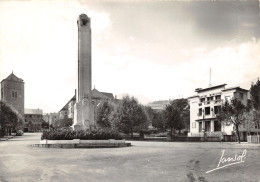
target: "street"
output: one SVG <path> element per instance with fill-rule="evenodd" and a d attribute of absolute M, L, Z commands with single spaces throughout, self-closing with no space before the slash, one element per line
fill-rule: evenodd
<path fill-rule="evenodd" d="M 31 144 L 39 143 L 41 134 L 39 133 L 26 133 L 22 136 L 17 136 L 7 141 L 0 141 L 0 181 L 4 182 L 53 181 L 128 181 L 164 181 L 238 181 L 260 181 L 260 149 L 259 144 L 212 143 L 195 143 L 173 142 L 153 142 L 131 141 L 133 147 L 117 148 L 91 149 L 71 149 L 49 148 L 42 148 L 32 147 Z M 233 157 L 233 160 L 224 160 L 228 157 Z"/>

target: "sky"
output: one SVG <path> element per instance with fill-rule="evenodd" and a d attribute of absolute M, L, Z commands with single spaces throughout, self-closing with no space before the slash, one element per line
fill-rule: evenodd
<path fill-rule="evenodd" d="M 256 81 L 260 74 L 260 68 L 259 15 L 256 1 L 249 3 L 240 4 L 230 1 L 208 2 L 204 1 L 111 1 L 85 1 L 75 0 L 35 1 L 0 1 L 0 81 L 13 73 L 25 81 L 25 108 L 41 108 L 44 113 L 57 112 L 71 99 L 77 86 L 77 19 L 80 14 L 85 13 L 91 18 L 92 40 L 92 87 L 102 92 L 110 92 L 120 97 L 125 94 L 134 95 L 144 104 L 150 101 L 176 99 L 181 97 L 185 98 L 194 95 L 194 89 L 208 87 L 210 82 L 214 85 L 226 83 L 230 86 L 240 86 L 248 89 L 252 81 Z"/>

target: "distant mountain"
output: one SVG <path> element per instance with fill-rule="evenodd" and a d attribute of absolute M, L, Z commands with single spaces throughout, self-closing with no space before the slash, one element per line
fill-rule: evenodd
<path fill-rule="evenodd" d="M 152 100 L 148 98 L 141 94 L 133 95 L 126 93 L 120 93 L 122 94 L 118 94 L 117 97 L 118 99 L 122 99 L 123 97 L 129 95 L 127 96 L 134 97 L 138 100 L 138 102 L 144 105 L 148 104 L 148 103 L 152 102 Z"/>
<path fill-rule="evenodd" d="M 148 105 L 151 104 L 169 104 L 171 102 L 168 100 L 158 100 L 160 101 L 155 101 L 148 103 Z"/>
<path fill-rule="evenodd" d="M 170 100 L 161 100 L 157 101 L 154 101 L 147 104 L 148 107 L 149 105 L 152 109 L 157 110 L 161 110 L 165 109 L 166 105 L 170 104 Z"/>

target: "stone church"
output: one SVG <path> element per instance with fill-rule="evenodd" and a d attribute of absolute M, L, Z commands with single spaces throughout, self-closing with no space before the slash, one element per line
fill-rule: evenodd
<path fill-rule="evenodd" d="M 116 99 L 112 93 L 104 92 L 100 92 L 95 88 L 91 90 L 92 96 L 92 102 L 94 106 L 94 113 L 96 109 L 96 108 L 100 102 L 107 100 L 110 101 L 116 101 L 119 99 Z M 59 119 L 68 118 L 72 118 L 73 120 L 74 114 L 74 105 L 76 102 L 76 91 L 75 94 L 62 108 L 59 112 Z"/>
<path fill-rule="evenodd" d="M 12 72 L 9 76 L 1 81 L 1 100 L 9 105 L 14 109 L 23 117 L 24 115 L 24 81 L 20 78 L 18 77 Z"/>

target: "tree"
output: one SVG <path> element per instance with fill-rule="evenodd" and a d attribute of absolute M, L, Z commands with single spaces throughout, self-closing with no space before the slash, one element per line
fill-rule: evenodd
<path fill-rule="evenodd" d="M 155 112 L 150 106 L 144 106 L 144 110 L 146 114 L 148 123 L 150 124 L 148 125 L 151 125 L 154 118 Z"/>
<path fill-rule="evenodd" d="M 174 128 L 177 129 L 177 127 L 181 127 L 181 122 L 180 124 L 181 119 L 180 114 L 181 114 L 180 112 L 173 102 L 171 100 L 171 102 L 168 106 L 167 104 L 164 112 L 164 114 L 166 121 L 166 126 L 171 130 L 170 134 L 172 137 L 172 133 Z"/>
<path fill-rule="evenodd" d="M 166 127 L 165 126 L 165 121 L 162 114 L 162 111 L 153 110 L 150 106 L 145 106 L 144 109 L 146 113 L 149 125 L 151 125 L 155 128 L 161 131 L 165 131 Z"/>
<path fill-rule="evenodd" d="M 113 112 L 111 116 L 111 120 L 114 121 L 112 125 L 121 130 L 127 133 L 131 133 L 131 137 L 133 138 L 133 132 L 135 131 L 139 132 L 143 129 L 147 128 L 147 117 L 143 108 L 134 97 L 125 96 L 116 108 L 114 112 Z"/>
<path fill-rule="evenodd" d="M 240 139 L 239 126 L 245 123 L 246 121 L 246 117 L 248 112 L 247 108 L 248 109 L 241 101 L 235 98 L 234 98 L 229 101 L 227 99 L 222 106 L 220 111 L 217 115 L 218 120 L 226 125 L 232 125 L 234 126 L 238 142 L 239 143 L 240 143 Z"/>
<path fill-rule="evenodd" d="M 251 102 L 250 106 L 251 110 L 250 112 L 251 116 L 250 118 L 254 125 L 257 125 L 258 128 L 260 128 L 260 83 L 259 78 L 258 80 L 255 84 L 253 83 L 251 84 L 250 93 L 251 98 Z"/>
<path fill-rule="evenodd" d="M 190 108 L 188 104 L 187 107 L 184 108 L 181 115 L 181 119 L 184 125 L 184 127 L 186 130 L 187 133 L 189 131 L 190 123 Z"/>
<path fill-rule="evenodd" d="M 0 129 L 1 127 L 0 135 L 5 135 L 11 132 L 11 130 L 22 125 L 23 118 L 18 112 L 18 111 L 11 106 L 6 103 L 2 101 L 0 101 Z"/>
<path fill-rule="evenodd" d="M 112 103 L 108 101 L 101 101 L 101 103 L 97 106 L 97 110 L 95 114 L 95 118 L 96 122 L 100 127 L 107 128 L 111 128 L 110 115 L 111 113 L 114 109 L 114 107 Z"/>
<path fill-rule="evenodd" d="M 64 117 L 66 118 L 60 119 L 58 120 L 53 123 L 52 126 L 56 129 L 65 127 L 69 127 L 72 126 L 73 122 L 72 118 L 68 118 Z"/>
<path fill-rule="evenodd" d="M 49 129 L 49 123 L 43 120 L 42 121 L 41 128 L 44 129 Z"/>
<path fill-rule="evenodd" d="M 171 101 L 169 105 L 167 105 L 164 111 L 164 116 L 166 120 L 166 126 L 171 129 L 171 137 L 173 129 L 179 130 L 179 131 L 185 128 L 185 126 L 189 121 L 189 116 L 188 103 L 187 99 L 177 99 L 172 101 Z"/>
<path fill-rule="evenodd" d="M 251 85 L 250 92 L 252 104 L 254 109 L 259 110 L 260 108 L 260 83 L 259 78 L 258 81 L 254 84 L 253 82 Z"/>
<path fill-rule="evenodd" d="M 187 99 L 178 99 L 174 101 L 176 101 L 176 107 L 180 110 L 181 114 L 180 115 L 181 119 L 180 122 L 181 124 L 179 125 L 180 127 L 175 128 L 180 131 L 181 130 L 185 128 L 188 129 L 190 121 L 190 110 L 189 106 L 188 101 Z"/>
<path fill-rule="evenodd" d="M 160 131 L 165 132 L 166 130 L 166 121 L 163 114 L 163 111 L 154 111 L 153 113 L 152 126 L 156 128 Z"/>

